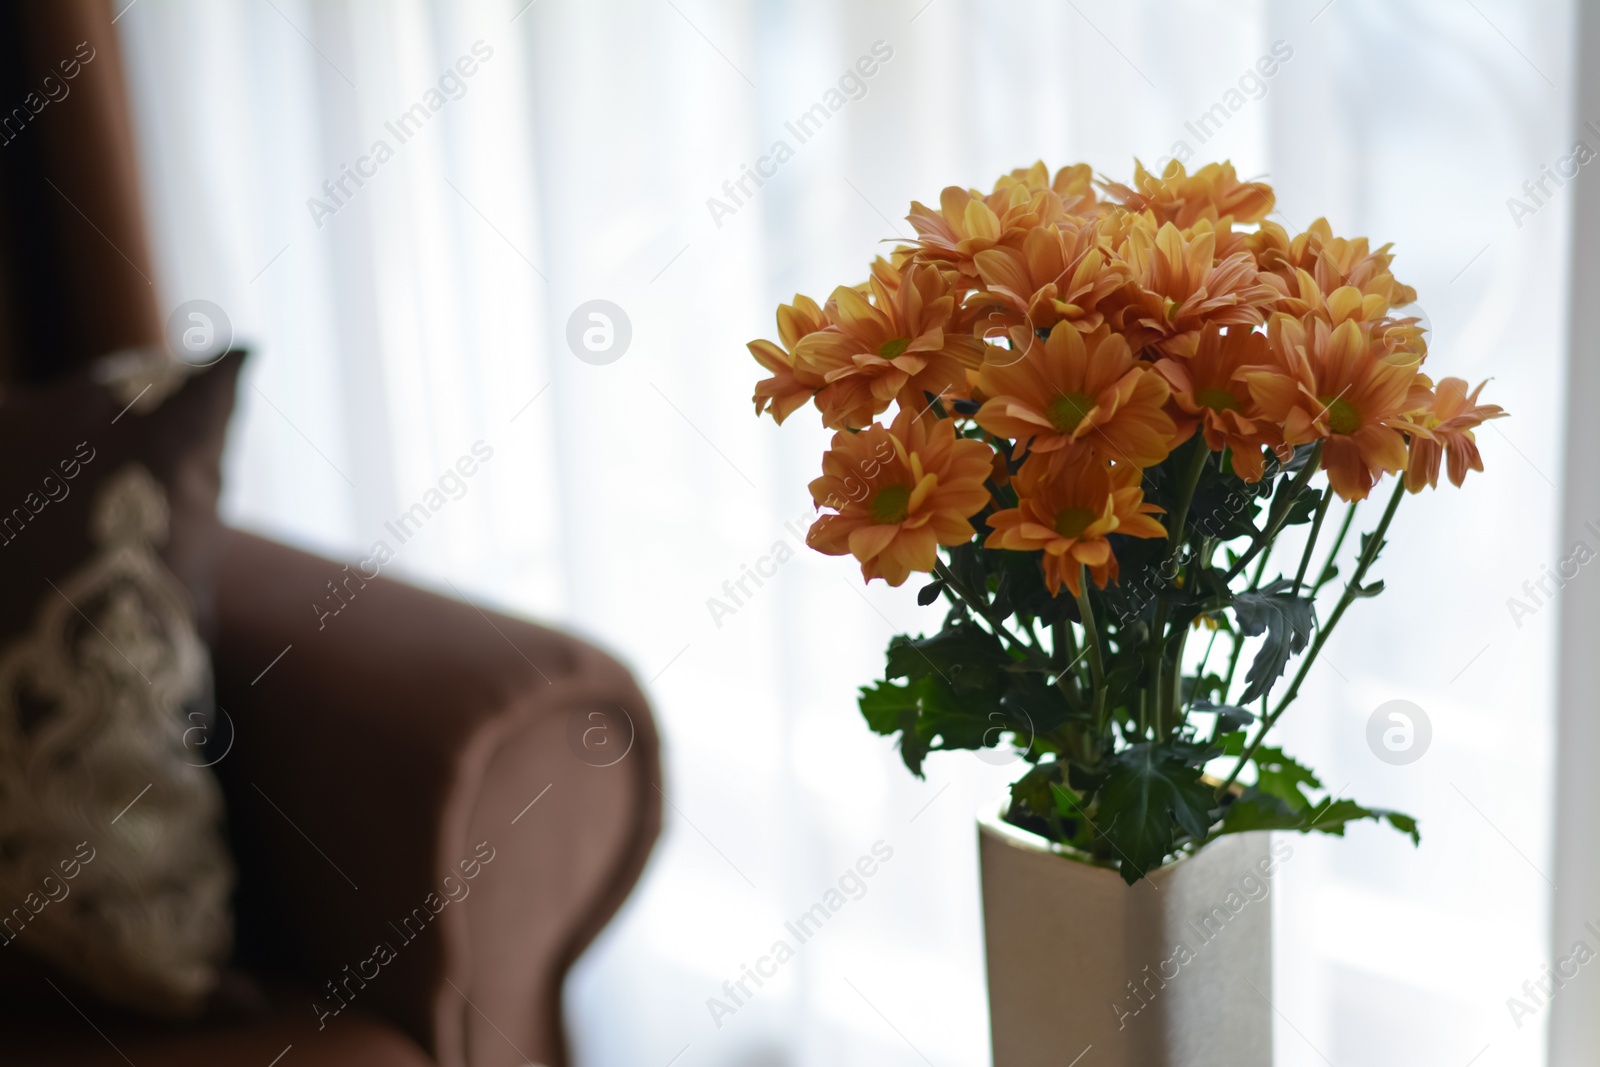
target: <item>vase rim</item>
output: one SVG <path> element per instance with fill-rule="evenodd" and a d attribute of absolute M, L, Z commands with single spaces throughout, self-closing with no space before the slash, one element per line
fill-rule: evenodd
<path fill-rule="evenodd" d="M 1118 868 L 1112 862 L 1098 859 L 1079 849 L 1053 842 L 1036 833 L 1010 823 L 1005 817 L 1009 809 L 1009 795 L 1003 795 L 980 806 L 976 814 L 980 833 L 986 833 L 1013 847 L 1028 851 L 1053 854 L 1082 865 L 1106 871 L 1121 877 Z M 1194 856 L 1199 851 L 1182 853 L 1146 877 L 1151 877 L 1171 869 Z"/>

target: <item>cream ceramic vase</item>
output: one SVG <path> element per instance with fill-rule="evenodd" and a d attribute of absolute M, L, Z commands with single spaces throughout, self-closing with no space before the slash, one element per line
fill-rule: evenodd
<path fill-rule="evenodd" d="M 1114 870 L 1078 858 L 1038 836 L 1003 821 L 999 808 L 979 816 L 979 838 L 994 1067 L 1270 1067 L 1272 1062 L 1271 923 L 1273 874 L 1292 854 L 1292 846 L 1263 832 L 1225 836 L 1129 887 Z"/>

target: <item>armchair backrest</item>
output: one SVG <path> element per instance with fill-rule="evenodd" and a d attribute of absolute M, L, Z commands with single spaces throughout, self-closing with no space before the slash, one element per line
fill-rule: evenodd
<path fill-rule="evenodd" d="M 45 380 L 62 375 L 107 352 L 162 342 L 163 324 L 139 187 L 136 153 L 111 4 L 103 0 L 0 0 L 0 382 Z"/>

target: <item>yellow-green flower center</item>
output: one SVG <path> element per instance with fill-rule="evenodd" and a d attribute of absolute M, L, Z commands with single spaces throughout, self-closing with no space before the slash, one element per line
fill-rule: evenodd
<path fill-rule="evenodd" d="M 1325 406 L 1330 430 L 1337 434 L 1353 434 L 1363 425 L 1360 415 L 1352 405 L 1340 398 L 1319 398 Z"/>
<path fill-rule="evenodd" d="M 875 494 L 869 506 L 869 513 L 874 524 L 898 524 L 904 522 L 907 517 L 911 487 L 901 484 L 885 486 Z"/>
<path fill-rule="evenodd" d="M 1084 418 L 1095 406 L 1094 400 L 1079 391 L 1075 393 L 1059 395 L 1048 405 L 1045 413 L 1052 426 L 1061 434 L 1071 434 L 1076 430 Z"/>
<path fill-rule="evenodd" d="M 1237 410 L 1241 405 L 1238 397 L 1226 390 L 1218 389 L 1206 389 L 1197 391 L 1194 395 L 1195 402 L 1201 406 L 1212 410 L 1219 411 Z"/>
<path fill-rule="evenodd" d="M 1066 507 L 1056 514 L 1054 525 L 1055 531 L 1063 537 L 1072 538 L 1078 537 L 1097 517 L 1096 513 L 1090 509 L 1079 507 Z"/>
<path fill-rule="evenodd" d="M 885 360 L 892 360 L 904 354 L 911 342 L 909 338 L 895 338 L 884 343 L 879 350 L 879 356 Z"/>

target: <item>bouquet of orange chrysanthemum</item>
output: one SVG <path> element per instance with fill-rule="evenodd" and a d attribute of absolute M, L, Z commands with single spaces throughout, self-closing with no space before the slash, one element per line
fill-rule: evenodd
<path fill-rule="evenodd" d="M 801 296 L 778 310 L 779 344 L 757 340 L 748 347 L 771 376 L 756 384 L 755 406 L 781 422 L 809 399 L 836 433 L 810 492 L 822 510 L 807 539 L 821 553 L 856 556 L 864 577 L 900 586 L 914 570 L 932 575 L 918 602 L 947 598 L 950 610 L 939 633 L 891 641 L 885 680 L 862 690 L 861 710 L 875 732 L 900 735 L 902 758 L 917 775 L 929 751 L 1014 745 L 1031 767 L 1012 787 L 1009 820 L 1119 868 L 1129 882 L 1221 833 L 1267 828 L 1341 833 L 1349 820 L 1382 817 L 1417 840 L 1414 819 L 1324 795 L 1316 776 L 1262 740 L 1295 697 L 1311 664 L 1351 602 L 1382 590 L 1366 580 L 1402 495 L 1436 484 L 1444 458 L 1453 484 L 1482 467 L 1473 428 L 1504 413 L 1457 378 L 1429 379 L 1423 327 L 1401 311 L 1416 295 L 1391 275 L 1389 247 L 1334 236 L 1324 219 L 1296 237 L 1266 219 L 1275 201 L 1269 185 L 1240 181 L 1230 163 L 1153 175 L 1137 165 L 1133 186 L 1094 180 L 1086 164 L 1049 173 L 1042 163 L 1001 178 L 990 194 L 948 187 L 935 209 L 914 202 L 909 218 L 920 238 L 875 262 L 865 284 L 837 288 L 824 306 Z M 1348 579 L 1335 583 L 1357 508 L 1386 473 L 1396 484 L 1373 531 L 1349 547 Z M 1303 550 L 1268 573 L 1271 548 L 1288 526 L 1308 526 Z M 1321 568 L 1310 568 L 1335 495 L 1347 504 Z M 1208 763 L 1234 758 L 1224 781 L 1204 776 Z M 1299 668 L 1274 702 L 1273 691 L 1297 653 Z M 1326 587 L 1337 600 L 1319 621 L 1316 602 Z M 1247 645 L 1255 650 L 1241 679 L 1235 674 Z M 1211 656 L 1221 634 L 1228 655 Z"/>

